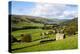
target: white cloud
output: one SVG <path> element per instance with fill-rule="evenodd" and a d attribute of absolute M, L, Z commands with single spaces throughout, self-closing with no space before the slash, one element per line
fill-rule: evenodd
<path fill-rule="evenodd" d="M 72 10 L 66 9 L 67 6 L 62 4 L 52 4 L 40 3 L 36 3 L 36 5 L 32 10 L 31 15 L 35 16 L 39 16 L 51 18 L 62 18 L 71 17 L 72 15 L 72 17 L 76 15 L 76 11 L 74 10 L 70 11 Z"/>
<path fill-rule="evenodd" d="M 75 11 L 65 11 L 63 12 L 64 16 L 73 15 L 75 14 Z"/>

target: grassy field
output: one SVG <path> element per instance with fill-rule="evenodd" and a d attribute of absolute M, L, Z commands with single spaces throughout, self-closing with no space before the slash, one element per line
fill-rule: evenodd
<path fill-rule="evenodd" d="M 46 32 L 50 30 L 48 30 L 36 29 L 29 29 L 25 30 L 19 30 L 12 32 L 12 35 L 16 37 L 18 39 L 19 39 L 21 34 L 31 34 L 32 36 L 32 41 L 35 40 L 36 40 L 40 39 L 40 35 L 42 32 Z M 50 35 L 50 37 L 56 37 L 54 35 Z"/>
<path fill-rule="evenodd" d="M 39 27 L 43 27 L 43 24 L 37 23 L 30 23 L 22 22 L 24 23 L 20 22 L 15 25 L 21 27 L 28 26 L 34 26 Z"/>
<path fill-rule="evenodd" d="M 31 34 L 32 35 L 32 39 L 33 41 L 29 43 L 21 42 L 23 43 L 16 43 L 18 42 L 12 43 L 12 47 L 11 45 L 12 49 L 12 52 L 28 52 L 39 51 L 43 51 L 56 50 L 61 50 L 70 49 L 74 49 L 78 48 L 78 36 L 76 35 L 68 37 L 62 40 L 54 41 L 47 42 L 43 43 L 40 43 L 41 40 L 45 40 L 43 39 L 40 40 L 40 33 L 42 32 L 49 31 L 49 30 L 35 29 L 31 29 L 27 30 L 19 30 L 12 32 L 12 36 L 13 34 L 18 40 L 20 38 L 20 34 L 24 34 L 22 33 L 27 34 Z M 47 39 L 54 39 L 55 37 L 55 35 L 53 34 L 49 36 L 51 37 L 49 38 L 44 38 Z M 36 40 L 36 41 L 35 42 L 35 40 Z"/>

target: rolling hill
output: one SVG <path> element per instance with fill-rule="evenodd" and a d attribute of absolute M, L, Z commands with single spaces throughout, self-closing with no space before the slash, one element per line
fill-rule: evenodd
<path fill-rule="evenodd" d="M 52 19 L 40 17 L 31 16 L 19 15 L 8 15 L 11 16 L 11 22 L 12 24 L 16 24 L 22 22 L 31 23 L 35 23 L 46 24 L 44 23 L 49 24 L 60 24 L 62 22 L 69 21 L 66 19 L 56 19 L 54 18 Z"/>
<path fill-rule="evenodd" d="M 28 28 L 29 29 L 29 28 L 42 28 L 44 26 L 44 24 L 59 24 L 59 25 L 66 25 L 66 24 L 69 24 L 69 22 L 74 21 L 73 19 L 55 19 L 54 17 L 52 20 L 51 18 L 35 17 L 35 16 L 27 16 L 27 15 L 9 15 L 11 20 L 11 27 L 13 30 L 16 30 L 16 29 L 26 28 L 26 29 Z M 26 27 L 27 27 L 27 28 Z"/>

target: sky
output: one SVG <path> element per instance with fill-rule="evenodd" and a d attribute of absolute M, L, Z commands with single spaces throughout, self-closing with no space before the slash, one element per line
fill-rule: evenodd
<path fill-rule="evenodd" d="M 13 15 L 24 15 L 35 16 L 47 18 L 53 19 L 51 18 L 62 19 L 71 19 L 75 17 L 77 17 L 78 13 L 78 6 L 77 5 L 67 4 L 63 4 L 49 3 L 44 3 L 32 2 L 28 2 L 16 1 L 12 1 L 10 7 L 12 16 Z"/>

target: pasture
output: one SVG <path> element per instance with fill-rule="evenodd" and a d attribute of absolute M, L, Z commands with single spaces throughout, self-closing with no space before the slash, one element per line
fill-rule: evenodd
<path fill-rule="evenodd" d="M 11 52 L 15 53 L 16 52 L 27 52 L 42 51 L 57 50 L 73 49 L 77 49 L 78 47 L 78 34 L 77 36 L 78 32 L 77 19 L 77 18 L 72 19 L 70 20 L 66 20 L 66 21 L 61 23 L 59 19 L 60 24 L 55 23 L 51 23 L 51 24 L 48 22 L 55 22 L 50 19 L 40 18 L 32 18 L 34 17 L 29 18 L 26 16 L 25 18 L 17 16 L 14 16 L 10 19 L 12 19 L 11 22 L 12 22 L 11 27 L 11 36 L 13 36 L 19 41 L 16 41 L 12 43 L 11 44 Z M 23 38 L 21 35 L 23 34 Z M 55 35 L 57 34 L 60 33 L 58 34 L 60 35 Z M 63 34 L 63 36 L 61 35 L 60 34 Z M 24 36 L 27 36 L 27 38 L 25 37 Z M 62 37 L 66 36 L 65 37 L 65 38 Z M 27 40 L 28 41 L 26 41 L 23 40 Z M 21 41 L 25 41 L 24 42 L 23 42 Z M 49 35 L 48 33 L 49 31 Z M 58 36 L 58 40 L 57 38 Z M 46 35 L 43 35 L 44 34 Z"/>
<path fill-rule="evenodd" d="M 11 48 L 12 48 L 12 52 L 29 52 L 40 51 L 44 51 L 55 50 L 59 50 L 70 49 L 74 49 L 78 48 L 77 44 L 78 46 L 78 41 L 77 37 L 79 37 L 77 35 L 69 36 L 71 37 L 65 36 L 68 38 L 61 40 L 53 41 L 42 43 L 39 42 L 42 40 L 51 39 L 55 39 L 55 34 L 48 35 L 48 38 L 41 39 L 40 37 L 40 33 L 48 31 L 51 31 L 49 30 L 35 29 L 26 29 L 28 30 L 24 29 L 26 30 L 20 30 L 14 31 L 10 34 L 14 35 L 14 37 L 17 37 L 15 38 L 20 39 L 20 35 L 23 34 L 31 34 L 32 36 L 32 42 L 27 43 L 25 42 L 21 42 L 17 43 L 19 42 L 12 43 Z"/>

